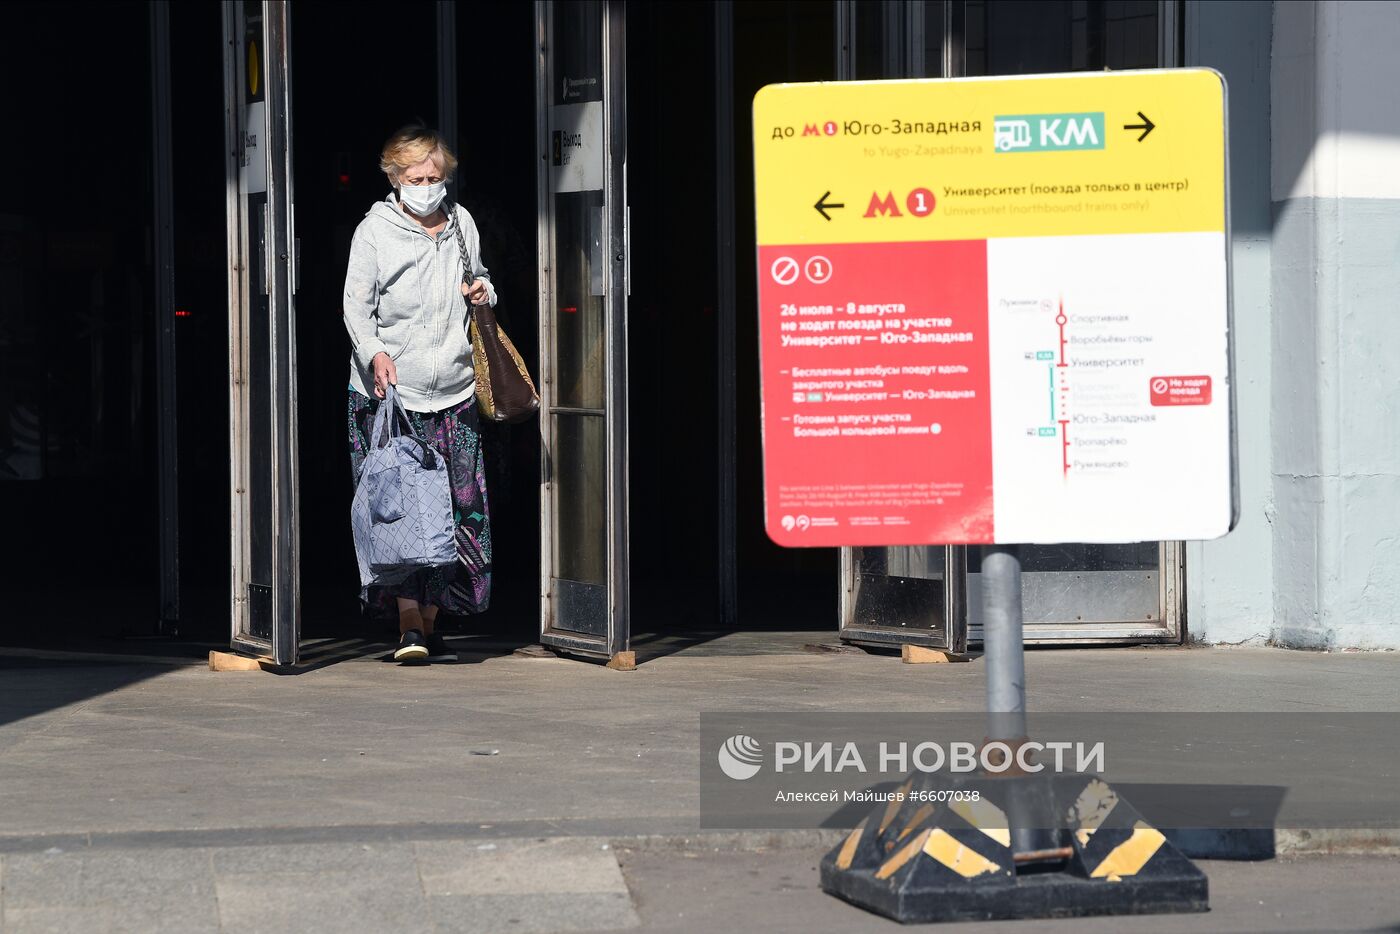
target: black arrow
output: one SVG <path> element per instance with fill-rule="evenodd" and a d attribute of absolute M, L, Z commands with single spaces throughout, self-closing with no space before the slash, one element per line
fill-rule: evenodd
<path fill-rule="evenodd" d="M 1140 142 L 1155 128 L 1155 124 L 1140 111 L 1136 114 L 1144 123 L 1138 124 L 1124 125 L 1123 129 L 1128 130 L 1137 130 L 1139 129 L 1143 131 L 1139 136 L 1137 141 Z"/>
<path fill-rule="evenodd" d="M 844 203 L 829 203 L 825 200 L 830 196 L 831 192 L 827 191 L 818 200 L 813 207 L 829 222 L 832 218 L 827 212 L 827 209 L 836 209 L 845 207 Z"/>

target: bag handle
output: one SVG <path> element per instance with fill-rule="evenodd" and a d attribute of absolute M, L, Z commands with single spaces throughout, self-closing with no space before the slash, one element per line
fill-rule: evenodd
<path fill-rule="evenodd" d="M 383 448 L 396 436 L 407 437 L 419 446 L 423 453 L 421 461 L 426 470 L 436 469 L 436 450 L 424 439 L 415 430 L 394 384 L 389 384 L 386 389 L 386 395 L 377 409 L 371 431 L 375 448 Z M 406 433 L 400 430 L 401 424 L 409 429 Z"/>

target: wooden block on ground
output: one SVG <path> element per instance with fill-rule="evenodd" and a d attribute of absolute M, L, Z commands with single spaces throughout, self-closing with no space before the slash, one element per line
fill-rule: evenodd
<path fill-rule="evenodd" d="M 209 668 L 213 671 L 255 671 L 264 669 L 263 660 L 228 652 L 214 651 L 209 652 Z"/>
<path fill-rule="evenodd" d="M 630 650 L 616 653 L 612 656 L 606 664 L 606 667 L 616 670 L 630 671 L 636 669 L 635 652 Z"/>
<path fill-rule="evenodd" d="M 914 644 L 904 643 L 901 647 L 901 655 L 903 663 L 914 664 L 923 664 L 961 662 L 969 661 L 968 657 L 955 655 L 944 651 Z"/>

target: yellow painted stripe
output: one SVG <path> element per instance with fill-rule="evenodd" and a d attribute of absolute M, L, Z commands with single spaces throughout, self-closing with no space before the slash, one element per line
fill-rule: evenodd
<path fill-rule="evenodd" d="M 1111 881 L 1116 881 L 1123 876 L 1135 875 L 1155 854 L 1165 841 L 1164 834 L 1142 821 L 1137 821 L 1134 825 L 1133 834 L 1125 841 L 1113 849 L 1108 855 L 1091 873 L 1092 878 L 1107 878 Z"/>
<path fill-rule="evenodd" d="M 984 798 L 976 800 L 955 800 L 950 805 L 950 809 L 979 830 L 1003 846 L 1010 846 L 1009 826 L 1003 811 Z"/>
<path fill-rule="evenodd" d="M 930 832 L 925 831 L 901 849 L 880 866 L 875 875 L 876 879 L 885 879 L 893 874 L 921 850 Z"/>
<path fill-rule="evenodd" d="M 1002 867 L 975 851 L 966 847 L 941 828 L 932 830 L 923 848 L 923 852 L 966 879 L 990 872 L 999 872 Z"/>
<path fill-rule="evenodd" d="M 935 807 L 931 804 L 924 804 L 914 813 L 905 827 L 899 835 L 899 839 L 902 839 L 910 833 L 916 826 L 932 814 Z"/>
<path fill-rule="evenodd" d="M 866 823 L 863 819 L 852 831 L 844 842 L 836 860 L 836 868 L 843 870 L 848 869 L 851 865 Z"/>
<path fill-rule="evenodd" d="M 912 779 L 909 779 L 899 788 L 888 803 L 877 832 L 882 834 L 896 815 L 904 798 L 912 788 Z"/>
<path fill-rule="evenodd" d="M 1081 846 L 1086 846 L 1093 833 L 1102 825 L 1104 820 L 1117 804 L 1119 799 L 1115 792 L 1102 780 L 1095 778 L 1086 785 L 1068 814 L 1069 822 L 1077 827 L 1075 834 Z"/>

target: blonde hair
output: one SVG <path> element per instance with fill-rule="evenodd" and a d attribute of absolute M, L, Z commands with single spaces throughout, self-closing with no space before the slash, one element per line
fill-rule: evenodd
<path fill-rule="evenodd" d="M 396 190 L 399 186 L 398 175 L 401 170 L 417 164 L 430 156 L 445 178 L 451 178 L 459 162 L 438 132 L 421 125 L 409 125 L 395 132 L 386 142 L 381 154 L 380 167 Z"/>

